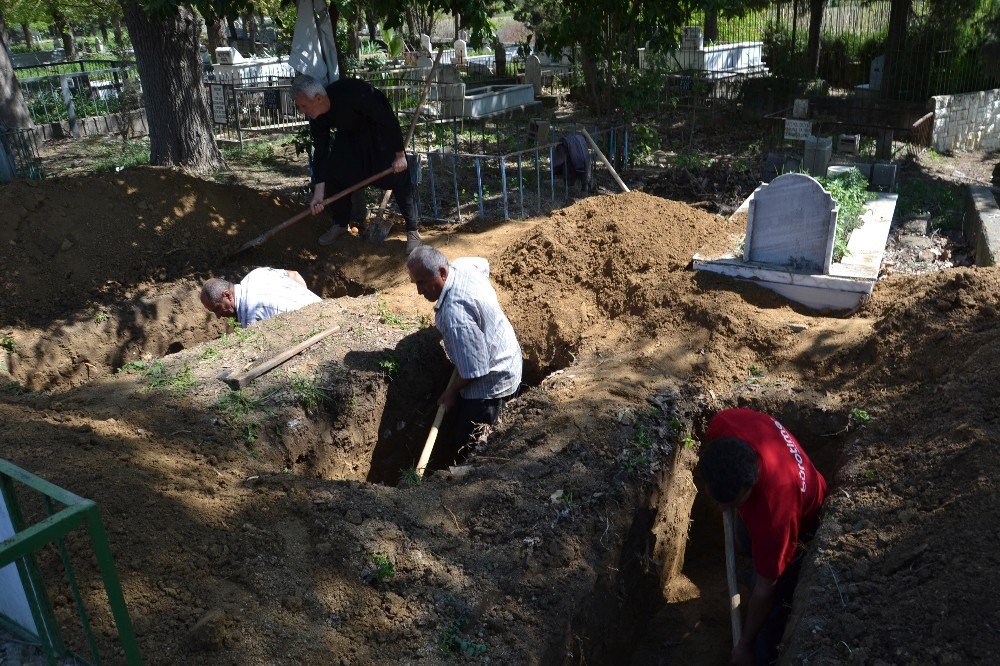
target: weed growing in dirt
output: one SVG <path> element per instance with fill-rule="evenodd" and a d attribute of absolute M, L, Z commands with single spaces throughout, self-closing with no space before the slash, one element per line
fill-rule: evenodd
<path fill-rule="evenodd" d="M 250 449 L 259 437 L 260 427 L 258 423 L 254 422 L 248 422 L 243 425 L 241 430 L 243 438 L 248 449 Z"/>
<path fill-rule="evenodd" d="M 422 479 L 420 475 L 418 475 L 415 467 L 412 467 L 401 470 L 401 480 L 406 486 L 411 487 L 421 484 Z"/>
<path fill-rule="evenodd" d="M 651 455 L 653 444 L 653 437 L 647 430 L 645 424 L 638 422 L 634 436 L 629 444 L 624 463 L 626 472 L 631 474 L 650 465 L 651 461 Z"/>
<path fill-rule="evenodd" d="M 16 381 L 5 378 L 0 378 L 0 395 L 17 396 L 22 395 L 28 392 L 21 384 Z"/>
<path fill-rule="evenodd" d="M 394 378 L 399 370 L 401 365 L 401 360 L 397 355 L 393 355 L 386 358 L 379 360 L 377 364 L 379 368 L 383 370 L 390 380 Z"/>
<path fill-rule="evenodd" d="M 487 650 L 486 645 L 462 635 L 469 621 L 463 618 L 459 618 L 444 624 L 438 639 L 438 649 L 445 656 L 460 654 L 470 657 L 474 657 L 484 654 Z"/>
<path fill-rule="evenodd" d="M 110 314 L 102 311 L 98 313 L 95 317 L 95 322 L 99 324 L 108 321 L 110 318 Z"/>
<path fill-rule="evenodd" d="M 147 390 L 163 389 L 173 392 L 181 392 L 195 385 L 195 380 L 191 372 L 189 364 L 185 363 L 183 368 L 173 373 L 163 365 L 162 359 L 151 362 L 140 360 L 128 362 L 120 368 L 117 372 L 136 373 L 140 374 L 149 380 Z"/>
<path fill-rule="evenodd" d="M 226 162 L 241 164 L 245 166 L 261 165 L 268 166 L 274 166 L 277 162 L 273 145 L 265 140 L 251 143 L 245 143 L 242 147 L 236 146 L 226 146 L 221 149 Z"/>
<path fill-rule="evenodd" d="M 200 358 L 203 360 L 207 360 L 214 359 L 220 356 L 221 352 L 217 349 L 213 347 L 209 347 L 203 351 Z"/>
<path fill-rule="evenodd" d="M 951 230 L 960 228 L 963 212 L 962 187 L 951 183 L 921 179 L 908 179 L 900 182 L 898 207 L 900 216 L 904 218 L 929 214 L 931 226 L 936 229 Z"/>
<path fill-rule="evenodd" d="M 866 411 L 859 408 L 852 408 L 849 415 L 849 426 L 859 426 L 867 424 L 871 419 L 871 415 Z"/>
<path fill-rule="evenodd" d="M 12 335 L 8 333 L 3 335 L 0 339 L 0 347 L 9 352 L 12 353 L 16 350 L 16 343 Z"/>
<path fill-rule="evenodd" d="M 234 318 L 227 319 L 227 329 L 231 329 L 232 333 L 224 332 L 221 338 L 223 344 L 227 344 L 233 342 L 243 342 L 250 338 L 253 334 L 253 332 L 240 326 L 239 322 Z"/>
<path fill-rule="evenodd" d="M 765 375 L 765 371 L 760 367 L 752 364 L 748 370 L 748 375 L 751 380 L 757 380 L 763 378 Z"/>
<path fill-rule="evenodd" d="M 857 168 L 852 168 L 845 173 L 817 179 L 830 194 L 839 207 L 834 243 L 833 261 L 840 261 L 847 252 L 847 245 L 851 232 L 862 224 L 860 217 L 869 201 L 875 198 L 875 194 L 868 192 L 868 182 Z"/>
<path fill-rule="evenodd" d="M 408 328 L 409 324 L 402 318 L 388 310 L 387 304 L 384 299 L 379 299 L 377 302 L 377 311 L 380 318 L 384 324 L 399 328 Z"/>
<path fill-rule="evenodd" d="M 319 386 L 318 381 L 315 377 L 308 377 L 296 375 L 291 378 L 290 383 L 290 388 L 296 399 L 303 408 L 309 410 L 315 410 L 319 405 L 327 402 L 332 398 Z"/>
<path fill-rule="evenodd" d="M 99 172 L 117 172 L 132 167 L 149 163 L 150 157 L 150 149 L 148 140 L 139 140 L 131 139 L 121 143 L 117 143 L 112 146 L 101 145 L 101 152 L 91 164 L 94 171 Z"/>
<path fill-rule="evenodd" d="M 225 393 L 217 400 L 214 406 L 218 410 L 226 417 L 234 420 L 246 417 L 254 413 L 256 409 L 260 406 L 261 401 L 250 396 L 242 390 L 237 390 Z"/>
<path fill-rule="evenodd" d="M 672 159 L 672 162 L 675 167 L 686 169 L 707 169 L 712 165 L 713 159 L 705 155 L 693 152 L 684 152 L 676 154 Z"/>
<path fill-rule="evenodd" d="M 373 585 L 377 585 L 392 577 L 396 574 L 394 565 L 386 555 L 381 553 L 373 553 L 371 556 L 371 561 L 374 568 L 370 574 L 370 579 Z"/>

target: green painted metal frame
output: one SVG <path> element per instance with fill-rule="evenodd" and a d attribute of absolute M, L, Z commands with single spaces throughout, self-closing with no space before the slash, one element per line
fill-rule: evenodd
<path fill-rule="evenodd" d="M 86 527 L 108 599 L 126 661 L 130 666 L 143 664 L 114 564 L 112 555 L 96 503 L 67 491 L 0 458 L 0 491 L 7 506 L 15 532 L 14 536 L 0 543 L 0 568 L 14 563 L 27 593 L 38 636 L 25 636 L 24 629 L 0 616 L 0 624 L 22 637 L 38 640 L 50 665 L 67 652 L 34 556 L 35 552 L 50 543 L 55 542 L 70 584 L 94 663 L 101 663 L 88 618 L 63 539 L 66 534 L 82 526 Z M 14 481 L 43 494 L 49 516 L 32 526 L 25 525 Z M 57 511 L 53 501 L 66 507 Z"/>

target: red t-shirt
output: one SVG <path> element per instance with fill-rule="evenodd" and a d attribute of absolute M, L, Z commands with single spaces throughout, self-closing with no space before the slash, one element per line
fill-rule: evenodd
<path fill-rule="evenodd" d="M 735 437 L 748 443 L 758 454 L 758 479 L 749 497 L 738 510 L 748 529 L 752 542 L 752 553 L 755 569 L 760 576 L 777 579 L 793 559 L 801 533 L 813 531 L 817 525 L 819 510 L 827 492 L 826 483 L 790 432 L 776 420 L 765 414 L 747 409 L 728 409 L 715 414 L 706 433 L 706 441 L 727 437 Z"/>

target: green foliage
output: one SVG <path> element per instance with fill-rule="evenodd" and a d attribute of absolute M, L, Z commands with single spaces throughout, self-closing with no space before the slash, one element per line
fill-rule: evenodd
<path fill-rule="evenodd" d="M 110 318 L 110 314 L 104 311 L 98 313 L 95 317 L 95 322 L 99 324 L 108 321 Z"/>
<path fill-rule="evenodd" d="M 929 215 L 932 227 L 944 230 L 952 230 L 960 228 L 963 211 L 962 186 L 944 181 L 932 180 L 920 178 L 912 178 L 900 182 L 898 207 L 900 215 L 905 218 L 920 215 Z"/>
<path fill-rule="evenodd" d="M 189 364 L 185 363 L 182 369 L 172 372 L 165 366 L 161 359 L 151 362 L 137 360 L 128 363 L 119 368 L 118 373 L 137 373 L 148 379 L 147 390 L 153 390 L 160 389 L 172 392 L 182 392 L 195 384 L 195 379 L 191 372 Z"/>
<path fill-rule="evenodd" d="M 395 377 L 401 365 L 401 360 L 398 355 L 392 355 L 378 361 L 378 367 L 382 369 L 391 380 Z"/>
<path fill-rule="evenodd" d="M 99 172 L 112 172 L 140 165 L 150 164 L 150 156 L 148 139 L 136 139 L 110 145 L 104 143 L 100 145 L 99 152 L 91 163 L 92 169 Z"/>
<path fill-rule="evenodd" d="M 867 424 L 871 419 L 870 414 L 865 410 L 858 408 L 852 408 L 849 417 L 849 423 L 853 426 L 858 426 Z"/>
<path fill-rule="evenodd" d="M 209 360 L 217 358 L 221 355 L 221 352 L 217 349 L 213 347 L 208 347 L 203 351 L 201 355 L 201 359 L 205 360 Z"/>
<path fill-rule="evenodd" d="M 315 410 L 321 405 L 331 400 L 330 396 L 320 387 L 316 377 L 309 377 L 296 375 L 291 378 L 290 383 L 290 387 L 297 400 L 302 407 L 308 410 Z"/>
<path fill-rule="evenodd" d="M 261 406 L 261 400 L 253 398 L 243 390 L 225 392 L 216 402 L 214 407 L 229 419 L 236 420 L 250 416 Z"/>
<path fill-rule="evenodd" d="M 274 166 L 278 164 L 274 148 L 274 144 L 268 141 L 245 142 L 242 147 L 238 146 L 225 146 L 221 150 L 227 162 L 247 166 Z"/>
<path fill-rule="evenodd" d="M 405 485 L 410 487 L 418 485 L 422 482 L 422 477 L 417 472 L 415 467 L 412 467 L 401 470 L 401 480 Z"/>
<path fill-rule="evenodd" d="M 465 636 L 463 633 L 468 624 L 468 620 L 464 618 L 458 618 L 444 624 L 438 639 L 438 649 L 443 655 L 448 656 L 459 654 L 469 657 L 475 657 L 486 653 L 487 649 L 485 645 Z"/>
<path fill-rule="evenodd" d="M 624 464 L 625 471 L 631 474 L 648 468 L 652 461 L 652 452 L 654 441 L 652 436 L 645 424 L 640 422 L 636 425 L 635 432 L 632 439 L 629 443 L 626 450 Z"/>
<path fill-rule="evenodd" d="M 867 192 L 868 182 L 857 168 L 853 168 L 845 173 L 817 179 L 830 194 L 839 206 L 834 242 L 833 262 L 840 261 L 847 252 L 847 245 L 851 232 L 862 224 L 861 217 L 867 203 L 876 197 L 873 193 Z"/>
<path fill-rule="evenodd" d="M 0 348 L 12 353 L 16 350 L 16 343 L 11 333 L 4 333 L 0 338 Z"/>
<path fill-rule="evenodd" d="M 232 333 L 223 333 L 221 340 L 224 345 L 227 344 L 244 342 L 254 334 L 251 330 L 242 328 L 235 318 L 230 317 L 227 321 L 227 328 L 231 329 Z"/>
<path fill-rule="evenodd" d="M 394 565 L 386 555 L 381 553 L 373 553 L 371 556 L 371 561 L 374 566 L 374 570 L 372 571 L 370 576 L 373 584 L 377 585 L 394 576 L 396 572 Z"/>

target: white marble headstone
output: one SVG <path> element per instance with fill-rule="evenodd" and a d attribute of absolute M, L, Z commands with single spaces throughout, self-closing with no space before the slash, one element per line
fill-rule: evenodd
<path fill-rule="evenodd" d="M 749 204 L 747 232 L 743 261 L 780 266 L 789 272 L 829 274 L 832 256 L 838 208 L 831 195 L 813 178 L 804 174 L 793 173 L 781 175 L 772 181 L 757 188 Z"/>
<path fill-rule="evenodd" d="M 466 42 L 462 39 L 457 39 L 454 43 L 454 53 L 453 60 L 454 64 L 459 65 L 465 64 L 467 57 L 467 47 Z"/>
<path fill-rule="evenodd" d="M 420 36 L 420 49 L 419 49 L 422 54 L 430 54 L 432 51 L 432 47 L 430 35 L 422 34 Z"/>

